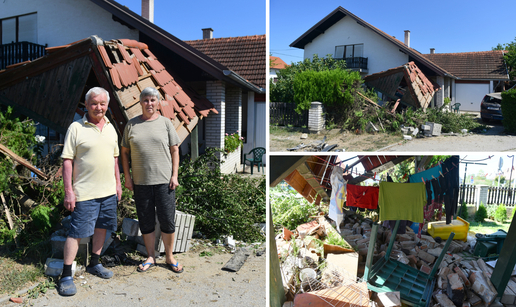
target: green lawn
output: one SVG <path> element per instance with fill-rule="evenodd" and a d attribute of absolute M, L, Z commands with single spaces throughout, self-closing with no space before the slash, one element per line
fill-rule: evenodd
<path fill-rule="evenodd" d="M 511 223 L 507 221 L 503 223 L 499 223 L 493 220 L 488 220 L 487 218 L 484 222 L 480 223 L 473 220 L 467 220 L 470 224 L 469 229 L 469 231 L 476 233 L 486 234 L 490 234 L 495 232 L 501 229 L 507 232 Z"/>

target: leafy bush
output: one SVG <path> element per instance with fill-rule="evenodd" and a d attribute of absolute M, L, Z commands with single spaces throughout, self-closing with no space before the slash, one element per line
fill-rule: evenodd
<path fill-rule="evenodd" d="M 502 222 L 503 223 L 507 218 L 507 213 L 505 205 L 502 204 L 497 207 L 497 208 L 494 215 L 494 220 L 498 222 Z"/>
<path fill-rule="evenodd" d="M 226 153 L 230 153 L 236 150 L 239 146 L 243 145 L 243 137 L 240 137 L 238 133 L 239 132 L 237 129 L 236 133 L 230 134 L 225 133 L 227 134 L 225 136 L 224 149 Z"/>
<path fill-rule="evenodd" d="M 516 133 L 516 88 L 505 92 L 501 93 L 502 99 L 501 107 L 503 118 L 502 123 L 504 127 L 508 132 L 512 133 Z"/>
<path fill-rule="evenodd" d="M 303 224 L 309 221 L 310 217 L 317 214 L 318 210 L 314 203 L 309 203 L 294 190 L 289 188 L 285 189 L 280 187 L 270 188 L 270 198 L 271 212 L 274 224 L 278 226 L 282 226 L 292 230 Z"/>
<path fill-rule="evenodd" d="M 493 204 L 486 206 L 487 218 L 492 219 L 494 219 L 496 211 L 498 207 L 497 205 Z"/>
<path fill-rule="evenodd" d="M 277 80 L 275 83 L 270 80 L 270 101 L 275 102 L 294 102 L 294 91 L 293 87 L 294 77 L 299 73 L 305 71 L 317 71 L 339 69 L 346 69 L 346 64 L 345 60 L 335 60 L 330 53 L 325 58 L 321 58 L 314 54 L 313 59 L 305 59 L 302 61 L 292 64 L 284 69 L 280 70 L 277 75 Z"/>
<path fill-rule="evenodd" d="M 475 214 L 474 220 L 477 222 L 484 222 L 484 221 L 487 217 L 487 211 L 485 206 L 484 206 L 482 202 L 479 206 L 479 207 Z"/>
<path fill-rule="evenodd" d="M 468 220 L 469 216 L 469 215 L 466 203 L 464 202 L 462 202 L 460 209 L 460 217 L 464 219 L 464 220 Z"/>
<path fill-rule="evenodd" d="M 219 149 L 209 148 L 205 154 L 192 161 L 188 157 L 182 161 L 179 171 L 179 186 L 176 191 L 177 203 L 177 209 L 196 216 L 195 229 L 210 238 L 217 239 L 224 235 L 233 235 L 235 239 L 249 242 L 253 241 L 264 240 L 264 236 L 260 232 L 259 228 L 253 224 L 265 222 L 266 203 L 265 178 L 255 179 L 244 177 L 234 174 L 224 174 L 220 173 L 219 160 L 216 155 Z"/>
<path fill-rule="evenodd" d="M 356 90 L 362 81 L 359 73 L 355 71 L 350 71 L 337 68 L 338 69 L 317 71 L 310 70 L 300 72 L 294 76 L 293 84 L 294 96 L 294 100 L 297 104 L 296 111 L 300 113 L 301 111 L 310 109 L 311 102 L 318 101 L 329 107 L 342 107 L 351 105 L 354 101 L 352 91 Z"/>

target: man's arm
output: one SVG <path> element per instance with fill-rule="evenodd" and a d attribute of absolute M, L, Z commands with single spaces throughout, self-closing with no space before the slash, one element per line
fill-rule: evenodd
<path fill-rule="evenodd" d="M 122 146 L 121 148 L 121 152 L 122 164 L 125 177 L 125 187 L 130 190 L 133 191 L 133 183 L 130 172 L 130 168 L 129 164 L 130 158 L 130 149 Z"/>
<path fill-rule="evenodd" d="M 178 145 L 173 145 L 175 146 L 170 146 L 170 150 L 172 161 L 172 168 L 173 170 L 171 180 L 170 178 L 169 188 L 173 190 L 178 186 L 179 186 L 178 179 L 179 158 L 179 152 Z"/>
<path fill-rule="evenodd" d="M 119 202 L 121 200 L 122 194 L 122 190 L 120 177 L 120 173 L 118 160 L 118 156 L 113 158 L 115 159 L 115 171 L 116 187 L 116 191 L 118 198 Z"/>
<path fill-rule="evenodd" d="M 74 211 L 76 199 L 76 196 L 73 190 L 72 182 L 73 164 L 73 160 L 69 159 L 64 159 L 63 166 L 63 181 L 65 193 L 64 205 L 66 209 L 72 212 Z"/>

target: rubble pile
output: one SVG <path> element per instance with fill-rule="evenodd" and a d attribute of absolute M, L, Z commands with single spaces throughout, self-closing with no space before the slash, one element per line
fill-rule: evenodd
<path fill-rule="evenodd" d="M 276 237 L 276 241 L 284 285 L 288 300 L 296 302 L 295 298 L 299 293 L 316 292 L 323 288 L 330 289 L 341 286 L 347 279 L 358 285 L 360 281 L 365 282 L 364 270 L 368 253 L 373 221 L 347 211 L 344 221 L 340 226 L 340 234 L 348 248 L 332 245 L 331 233 L 338 233 L 323 217 L 300 226 L 292 232 L 286 229 Z M 446 251 L 434 277 L 432 293 L 432 300 L 428 306 L 456 307 L 516 305 L 516 277 L 510 280 L 503 296 L 496 300 L 497 292 L 490 280 L 493 269 L 480 258 L 472 255 L 473 250 L 469 243 L 454 239 Z M 427 235 L 424 228 L 420 239 L 411 227 L 407 226 L 404 234 L 397 234 L 391 251 L 390 258 L 428 274 L 432 271 L 445 246 L 445 240 Z M 373 264 L 386 255 L 392 232 L 390 228 L 379 225 L 373 255 L 372 253 Z M 315 289 L 309 287 L 298 274 L 305 268 L 314 269 L 319 288 Z M 339 267 L 340 272 L 329 279 L 326 271 L 319 269 L 330 266 Z M 387 297 L 375 293 L 370 297 L 372 306 L 384 306 L 379 297 Z M 400 297 L 399 292 L 390 292 L 389 299 Z M 348 257 L 344 262 L 335 257 L 344 255 Z"/>

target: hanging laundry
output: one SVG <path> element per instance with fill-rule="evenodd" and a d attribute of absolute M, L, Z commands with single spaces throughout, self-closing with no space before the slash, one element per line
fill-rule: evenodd
<path fill-rule="evenodd" d="M 444 187 L 440 186 L 445 190 L 444 201 L 446 216 L 446 224 L 450 224 L 454 216 L 457 212 L 458 202 L 459 184 L 459 162 L 460 164 L 459 156 L 452 156 L 444 161 L 443 165 L 442 165 L 446 183 L 445 183 Z"/>
<path fill-rule="evenodd" d="M 414 183 L 402 183 L 380 182 L 379 197 L 379 216 L 380 220 L 407 220 L 418 223 L 423 223 L 423 210 L 426 200 L 426 188 L 424 182 Z"/>
<path fill-rule="evenodd" d="M 409 176 L 409 182 L 413 183 L 430 181 L 433 179 L 437 179 L 441 177 L 442 169 L 441 165 L 436 166 L 429 169 Z M 432 186 L 431 191 L 432 189 L 432 195 L 430 195 L 431 199 L 435 199 L 435 196 L 436 197 Z"/>
<path fill-rule="evenodd" d="M 346 206 L 351 207 L 356 207 L 368 209 L 376 209 L 378 206 L 379 187 L 361 186 L 348 184 L 347 187 Z"/>
<path fill-rule="evenodd" d="M 343 169 L 338 166 L 334 166 L 330 177 L 330 181 L 332 185 L 332 191 L 330 200 L 329 213 L 329 218 L 336 222 L 336 229 L 340 234 L 340 225 L 344 217 L 342 209 L 346 192 L 346 182 L 343 177 Z"/>

